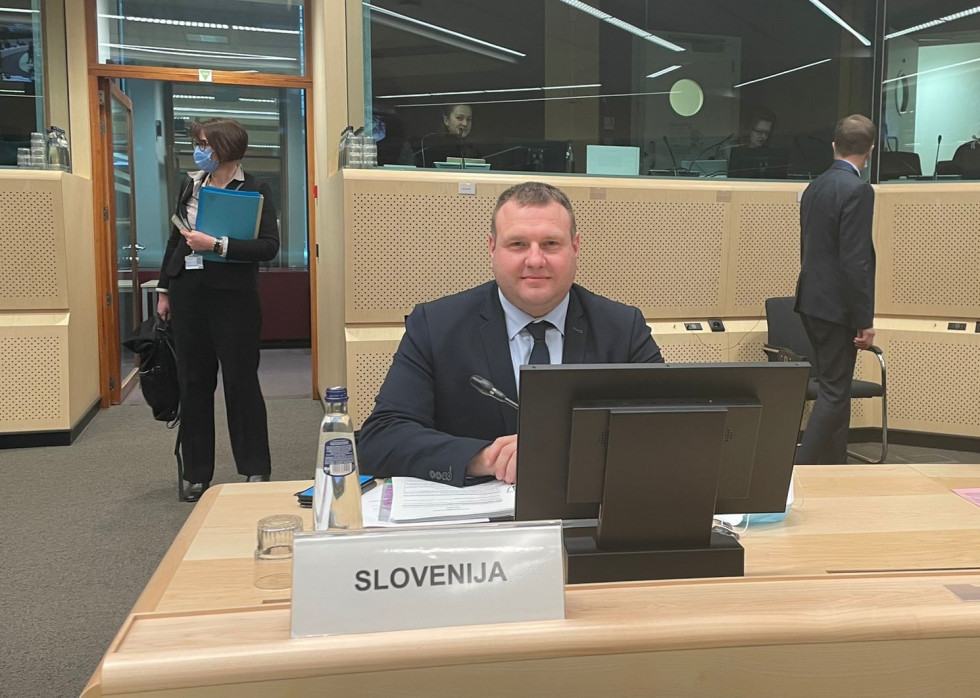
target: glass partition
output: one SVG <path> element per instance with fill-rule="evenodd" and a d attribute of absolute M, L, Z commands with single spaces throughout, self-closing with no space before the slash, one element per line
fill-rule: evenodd
<path fill-rule="evenodd" d="M 97 0 L 98 61 L 105 64 L 225 70 L 246 73 L 305 75 L 306 46 L 305 25 L 305 3 L 292 0 L 215 0 L 205 3 L 188 0 L 173 0 L 165 3 L 154 0 Z"/>
<path fill-rule="evenodd" d="M 365 43 L 371 57 L 364 70 L 367 120 L 378 142 L 379 165 L 484 168 L 503 170 L 723 178 L 812 178 L 830 165 L 832 128 L 840 115 L 872 112 L 875 0 L 768 0 L 656 2 L 649 0 L 459 0 L 373 1 L 363 3 Z"/>
<path fill-rule="evenodd" d="M 31 132 L 45 132 L 43 64 L 40 0 L 4 0 L 0 9 L 0 166 L 17 166 L 17 148 L 29 148 Z"/>
<path fill-rule="evenodd" d="M 125 80 L 122 89 L 133 102 L 133 167 L 138 206 L 136 213 L 140 234 L 140 265 L 155 278 L 170 231 L 170 216 L 181 181 L 187 172 L 196 170 L 188 128 L 193 121 L 222 116 L 238 119 L 248 132 L 249 144 L 243 163 L 245 171 L 269 185 L 280 223 L 281 241 L 280 253 L 268 266 L 295 269 L 308 269 L 307 216 L 306 104 L 304 90 L 202 83 L 179 83 L 144 80 Z"/>
<path fill-rule="evenodd" d="M 879 150 L 879 181 L 943 181 L 953 179 L 980 179 L 980 27 L 980 9 L 975 0 L 945 0 L 925 3 L 918 0 L 888 0 L 884 40 L 885 52 L 885 72 L 882 88 L 881 144 Z"/>

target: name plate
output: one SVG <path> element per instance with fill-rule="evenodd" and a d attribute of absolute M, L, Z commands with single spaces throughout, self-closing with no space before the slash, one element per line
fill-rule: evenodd
<path fill-rule="evenodd" d="M 352 531 L 322 531 L 295 534 L 290 636 L 295 637 L 387 631 L 437 627 L 564 619 L 564 551 L 560 521 L 544 521 Z"/>

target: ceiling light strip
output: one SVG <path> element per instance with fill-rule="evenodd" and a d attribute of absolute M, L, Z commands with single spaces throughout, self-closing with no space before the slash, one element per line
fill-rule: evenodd
<path fill-rule="evenodd" d="M 645 77 L 649 78 L 655 78 L 671 72 L 682 67 L 681 65 L 673 65 L 656 72 L 650 74 Z"/>
<path fill-rule="evenodd" d="M 297 58 L 268 56 L 253 54 L 246 54 L 227 52 L 206 51 L 193 49 L 179 49 L 175 47 L 156 47 L 100 42 L 99 46 L 137 52 L 154 53 L 161 53 L 191 57 L 241 58 L 247 58 L 253 60 L 278 61 L 288 61 L 295 62 Z"/>
<path fill-rule="evenodd" d="M 622 93 L 552 97 L 540 97 L 520 99 L 509 99 L 480 101 L 478 105 L 493 104 L 518 103 L 563 100 L 567 101 L 616 97 L 628 97 L 662 95 L 669 95 L 671 91 L 657 91 L 656 92 Z M 440 102 L 435 103 L 405 104 L 397 104 L 396 107 L 414 107 L 445 106 L 452 103 Z"/>
<path fill-rule="evenodd" d="M 859 42 L 866 46 L 871 46 L 871 41 L 858 32 L 828 7 L 818 0 L 808 0 L 813 5 L 829 18 L 857 38 Z"/>
<path fill-rule="evenodd" d="M 463 40 L 517 57 L 524 58 L 526 54 L 501 46 L 464 34 L 436 25 L 426 22 L 379 7 L 365 2 L 365 6 L 376 13 L 387 16 L 437 32 Z"/>
<path fill-rule="evenodd" d="M 578 0 L 561 0 L 564 4 L 586 13 L 603 21 L 665 48 L 678 52 L 684 51 L 684 48 L 643 29 Z"/>
<path fill-rule="evenodd" d="M 396 99 L 422 97 L 479 94 L 490 94 L 549 90 L 599 88 L 602 86 L 599 82 L 592 84 L 554 86 L 511 88 L 465 91 L 453 92 L 427 93 L 414 93 L 391 95 L 376 95 L 375 99 Z"/>
<path fill-rule="evenodd" d="M 892 33 L 884 35 L 885 40 L 887 40 L 932 27 L 952 21 L 964 18 L 980 12 L 980 6 L 952 14 Z"/>
<path fill-rule="evenodd" d="M 733 90 L 741 87 L 777 77 L 802 70 L 831 61 L 832 59 L 829 58 L 825 59 L 770 75 L 734 85 Z"/>
<path fill-rule="evenodd" d="M 886 84 L 898 81 L 903 79 L 907 79 L 928 74 L 961 66 L 978 62 L 980 62 L 980 58 L 976 58 L 927 70 L 918 72 L 908 75 L 893 78 L 882 81 L 882 84 Z"/>

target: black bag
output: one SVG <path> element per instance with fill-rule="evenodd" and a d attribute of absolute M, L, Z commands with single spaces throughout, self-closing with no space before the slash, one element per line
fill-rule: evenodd
<path fill-rule="evenodd" d="M 168 427 L 174 427 L 179 421 L 179 390 L 176 359 L 172 329 L 170 323 L 155 316 L 143 322 L 123 344 L 129 349 L 140 356 L 139 368 L 140 384 L 144 398 L 151 408 L 156 420 L 168 422 Z"/>

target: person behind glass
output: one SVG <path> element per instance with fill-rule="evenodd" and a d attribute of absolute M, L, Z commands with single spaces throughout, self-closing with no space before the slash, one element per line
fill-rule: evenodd
<path fill-rule="evenodd" d="M 186 501 L 197 501 L 209 485 L 214 473 L 215 438 L 214 399 L 219 364 L 221 368 L 231 445 L 238 472 L 250 482 L 269 481 L 271 466 L 266 409 L 258 378 L 260 329 L 262 323 L 258 284 L 258 263 L 273 259 L 279 251 L 279 231 L 270 188 L 244 172 L 241 162 L 248 145 L 248 134 L 235 119 L 215 118 L 191 125 L 190 134 L 194 144 L 194 160 L 200 171 L 190 173 L 181 185 L 175 213 L 190 229 L 184 231 L 173 225 L 164 255 L 158 286 L 157 314 L 173 324 L 181 404 L 181 433 Z M 262 193 L 264 198 L 258 232 L 254 239 L 218 238 L 195 229 L 201 186 Z M 201 252 L 214 252 L 225 261 L 201 260 Z"/>
<path fill-rule="evenodd" d="M 744 146 L 751 149 L 766 147 L 771 137 L 775 122 L 775 118 L 770 112 L 760 112 L 753 117 L 749 131 L 746 136 Z"/>
<path fill-rule="evenodd" d="M 749 122 L 749 129 L 743 138 L 741 145 L 732 149 L 729 155 L 728 175 L 732 177 L 765 178 L 782 178 L 786 176 L 786 165 L 782 158 L 769 146 L 775 123 L 775 116 L 766 109 L 755 113 Z"/>
<path fill-rule="evenodd" d="M 443 133 L 427 134 L 423 139 L 421 154 L 424 167 L 434 167 L 436 162 L 445 162 L 449 157 L 464 158 L 480 158 L 479 152 L 468 139 L 471 133 L 473 124 L 473 111 L 471 106 L 467 104 L 453 104 L 443 107 L 442 117 L 444 129 Z"/>

